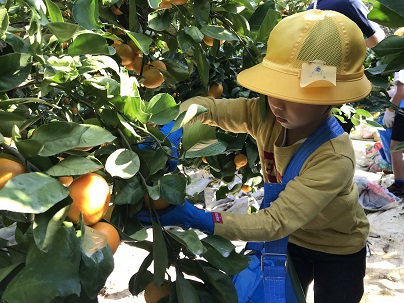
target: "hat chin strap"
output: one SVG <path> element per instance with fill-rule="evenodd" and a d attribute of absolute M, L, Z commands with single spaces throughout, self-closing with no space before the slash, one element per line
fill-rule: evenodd
<path fill-rule="evenodd" d="M 315 0 L 313 5 L 313 9 L 317 9 L 317 0 Z"/>

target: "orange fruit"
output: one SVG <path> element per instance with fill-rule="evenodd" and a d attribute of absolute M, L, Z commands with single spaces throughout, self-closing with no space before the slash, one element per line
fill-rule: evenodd
<path fill-rule="evenodd" d="M 162 0 L 162 1 L 159 5 L 159 9 L 167 9 L 172 8 L 172 6 L 170 2 L 170 0 Z"/>
<path fill-rule="evenodd" d="M 117 6 L 113 5 L 110 7 L 111 12 L 116 15 L 118 16 L 123 14 L 123 13 Z"/>
<path fill-rule="evenodd" d="M 14 177 L 23 173 L 27 173 L 26 172 L 25 166 L 20 163 L 6 158 L 0 158 L 0 189 L 2 189 L 9 180 Z"/>
<path fill-rule="evenodd" d="M 132 49 L 135 54 L 143 54 L 143 53 L 139 48 L 134 41 L 130 39 L 128 42 L 128 44 Z"/>
<path fill-rule="evenodd" d="M 109 223 L 105 222 L 98 222 L 93 225 L 89 226 L 92 228 L 96 230 L 101 232 L 106 235 L 108 240 L 108 244 L 111 248 L 112 254 L 114 254 L 118 248 L 120 243 L 120 237 L 118 232 L 114 226 Z"/>
<path fill-rule="evenodd" d="M 164 78 L 163 74 L 159 71 L 159 69 L 153 66 L 149 66 L 148 68 L 144 67 L 142 76 L 144 77 L 143 85 L 148 88 L 154 88 L 158 87 L 165 81 Z"/>
<path fill-rule="evenodd" d="M 208 164 L 208 162 L 205 156 L 202 157 L 202 162 L 206 164 Z"/>
<path fill-rule="evenodd" d="M 241 191 L 245 193 L 250 192 L 252 188 L 250 187 L 252 186 L 246 185 L 242 185 L 241 190 Z"/>
<path fill-rule="evenodd" d="M 92 146 L 88 147 L 77 147 L 73 149 L 75 150 L 84 151 L 88 151 L 92 149 L 94 147 Z"/>
<path fill-rule="evenodd" d="M 169 296 L 170 292 L 170 284 L 168 281 L 164 281 L 162 285 L 158 287 L 153 283 L 155 282 L 150 282 L 146 287 L 144 293 L 144 298 L 146 303 L 155 303 L 159 302 L 162 298 Z"/>
<path fill-rule="evenodd" d="M 209 36 L 205 35 L 204 34 L 203 41 L 207 46 L 213 46 L 214 40 L 215 39 Z"/>
<path fill-rule="evenodd" d="M 71 176 L 62 176 L 58 178 L 59 182 L 63 184 L 63 185 L 67 187 L 70 186 L 70 185 L 73 181 L 73 177 Z"/>
<path fill-rule="evenodd" d="M 236 169 L 238 169 L 245 166 L 248 162 L 248 160 L 247 156 L 241 153 L 239 154 L 237 154 L 234 159 L 234 162 L 236 166 Z"/>
<path fill-rule="evenodd" d="M 164 209 L 170 206 L 170 204 L 161 198 L 160 198 L 156 200 L 152 200 L 152 202 L 154 206 L 155 209 L 158 210 Z M 144 196 L 144 205 L 148 210 L 150 207 L 150 198 L 148 194 L 146 193 Z"/>
<path fill-rule="evenodd" d="M 115 48 L 116 52 L 121 59 L 122 66 L 123 65 L 127 65 L 131 63 L 135 56 L 135 54 L 133 50 L 129 45 L 124 43 L 120 44 L 117 44 L 115 43 L 111 45 Z"/>
<path fill-rule="evenodd" d="M 173 4 L 179 6 L 177 5 L 182 5 L 188 2 L 188 0 L 171 0 L 170 2 Z"/>
<path fill-rule="evenodd" d="M 208 96 L 210 96 L 217 99 L 218 98 L 222 95 L 223 91 L 223 87 L 222 84 L 214 83 L 210 85 L 208 93 Z"/>
<path fill-rule="evenodd" d="M 140 74 L 143 62 L 143 56 L 141 55 L 136 55 L 130 64 L 124 66 L 129 70 L 133 70 L 134 71 L 138 74 Z"/>
<path fill-rule="evenodd" d="M 111 26 L 111 27 L 107 29 L 107 32 L 109 32 L 117 36 L 121 35 L 125 35 L 125 32 L 118 28 L 115 28 Z"/>
<path fill-rule="evenodd" d="M 71 110 L 71 111 L 73 115 L 77 115 L 78 113 L 78 108 L 77 107 L 73 107 Z"/>
<path fill-rule="evenodd" d="M 154 60 L 156 61 L 152 61 L 150 64 L 155 67 L 159 68 L 163 70 L 167 70 L 167 68 L 164 62 L 159 60 Z"/>
<path fill-rule="evenodd" d="M 85 225 L 92 225 L 96 223 L 104 216 L 108 209 L 110 200 L 110 192 L 109 185 L 103 177 L 94 173 L 87 173 L 74 180 L 69 187 L 70 195 L 73 200 L 73 202 L 70 208 L 67 216 L 73 223 L 77 223 L 81 213 L 83 217 L 83 221 Z"/>

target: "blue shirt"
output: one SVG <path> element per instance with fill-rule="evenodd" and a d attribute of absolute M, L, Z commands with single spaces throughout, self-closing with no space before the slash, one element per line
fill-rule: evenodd
<path fill-rule="evenodd" d="M 359 0 L 317 0 L 317 9 L 322 10 L 331 10 L 336 11 L 346 16 L 356 23 L 366 37 L 368 38 L 375 34 L 376 30 L 374 26 L 371 21 L 367 19 L 367 15 L 369 11 L 363 2 Z M 307 9 L 313 9 L 314 4 L 312 3 Z"/>

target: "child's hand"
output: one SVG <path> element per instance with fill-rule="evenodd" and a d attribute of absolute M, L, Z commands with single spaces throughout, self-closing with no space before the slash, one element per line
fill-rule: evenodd
<path fill-rule="evenodd" d="M 209 234 L 213 234 L 214 229 L 214 225 L 212 217 L 212 213 L 197 208 L 191 203 L 186 200 L 183 206 L 178 205 L 174 206 L 174 205 L 164 210 L 158 212 L 160 221 L 163 226 L 180 226 L 184 229 L 195 228 L 201 231 Z M 150 211 L 143 210 L 138 213 L 134 216 L 143 224 L 146 225 L 151 225 Z M 151 218 L 156 222 L 156 218 Z"/>

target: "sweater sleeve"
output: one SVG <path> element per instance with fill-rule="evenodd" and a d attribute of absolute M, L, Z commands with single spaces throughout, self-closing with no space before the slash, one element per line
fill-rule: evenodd
<path fill-rule="evenodd" d="M 349 157 L 329 152 L 321 153 L 321 147 L 307 160 L 300 176 L 289 182 L 276 200 L 272 202 L 271 206 L 250 215 L 240 214 L 222 213 L 222 224 L 215 223 L 215 234 L 220 235 L 232 240 L 255 241 L 269 241 L 282 238 L 305 226 L 315 229 L 322 229 L 333 228 L 334 221 L 340 224 L 336 217 L 347 210 L 349 202 L 357 203 L 357 192 L 351 190 L 354 170 L 354 163 Z"/>
<path fill-rule="evenodd" d="M 254 130 L 257 129 L 260 118 L 259 103 L 259 99 L 255 98 L 249 99 L 245 98 L 225 99 L 216 99 L 209 97 L 194 97 L 180 104 L 180 111 L 181 113 L 185 111 L 193 104 L 198 104 L 204 106 L 207 110 L 207 112 L 190 121 L 190 123 L 199 122 L 213 126 L 216 126 L 226 131 L 229 131 L 235 133 L 245 133 L 254 134 Z"/>

